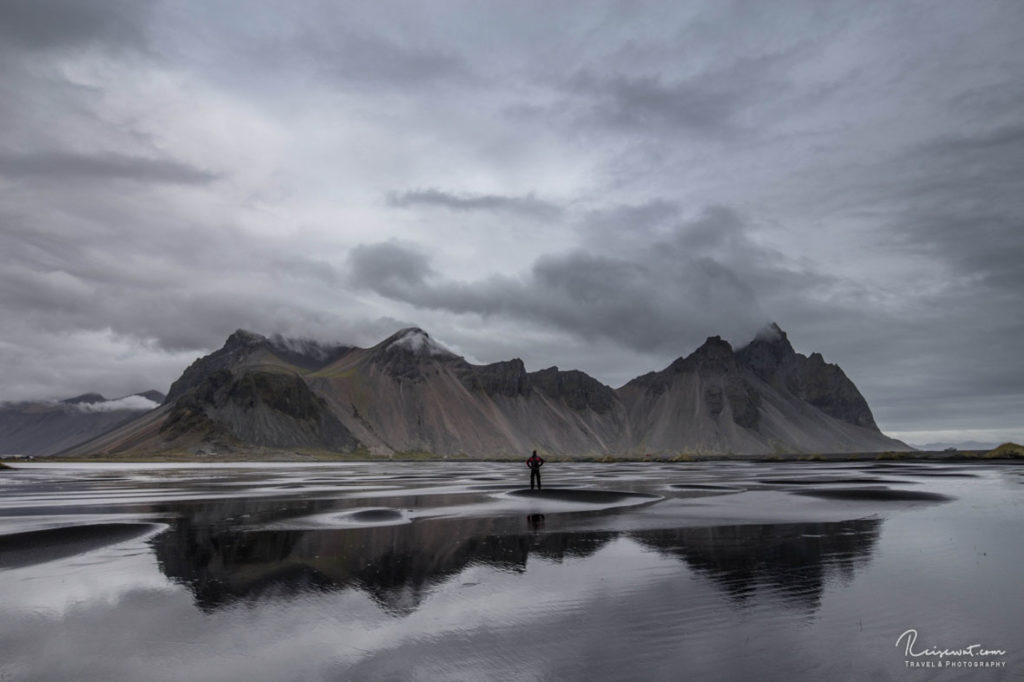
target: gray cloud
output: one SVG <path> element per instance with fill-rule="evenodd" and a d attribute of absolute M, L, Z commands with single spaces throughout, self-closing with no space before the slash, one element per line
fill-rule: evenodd
<path fill-rule="evenodd" d="M 714 206 L 697 219 L 677 226 L 666 240 L 642 245 L 631 252 L 609 255 L 579 250 L 541 257 L 523 277 L 494 276 L 481 281 L 465 282 L 438 276 L 423 253 L 394 243 L 359 246 L 350 253 L 350 264 L 354 284 L 420 307 L 486 316 L 506 315 L 556 327 L 583 339 L 600 337 L 613 340 L 637 351 L 677 352 L 704 339 L 700 334 L 710 328 L 744 341 L 768 321 L 748 280 L 772 270 L 774 255 L 748 243 L 743 221 L 729 209 Z"/>
<path fill-rule="evenodd" d="M 971 134 L 939 137 L 911 152 L 902 163 L 926 170 L 896 178 L 902 210 L 895 221 L 896 234 L 905 249 L 939 253 L 961 271 L 983 276 L 986 282 L 1024 296 L 1024 270 L 1021 266 L 1024 249 L 1020 236 L 1024 230 L 1024 123 L 1019 123 Z"/>
<path fill-rule="evenodd" d="M 573 79 L 571 86 L 574 91 L 595 97 L 595 104 L 591 113 L 596 119 L 617 127 L 648 129 L 653 128 L 679 128 L 718 133 L 728 127 L 735 112 L 747 98 L 747 94 L 724 84 L 713 84 L 703 81 L 666 84 L 656 77 L 616 77 L 601 81 L 586 73 Z"/>
<path fill-rule="evenodd" d="M 566 82 L 567 91 L 590 101 L 587 115 L 599 124 L 642 131 L 669 130 L 711 134 L 737 133 L 742 126 L 741 118 L 745 110 L 766 97 L 775 98 L 788 89 L 788 83 L 778 75 L 786 64 L 792 61 L 793 54 L 769 54 L 756 57 L 747 57 L 711 65 L 698 73 L 680 78 L 667 77 L 661 73 L 633 75 L 627 74 L 597 74 L 586 69 L 575 74 Z"/>
<path fill-rule="evenodd" d="M 122 410 L 150 410 L 159 407 L 159 403 L 156 402 L 139 395 L 133 395 L 115 399 L 100 402 L 86 402 L 74 404 L 74 409 L 84 412 L 102 412 Z"/>
<path fill-rule="evenodd" d="M 331 78 L 345 82 L 372 86 L 387 85 L 411 87 L 469 77 L 469 69 L 458 56 L 446 50 L 393 41 L 378 33 L 346 30 L 343 24 L 339 26 L 312 28 L 302 34 L 295 47 L 308 52 L 320 70 Z"/>
<path fill-rule="evenodd" d="M 62 181 L 75 180 L 100 181 L 110 179 L 130 180 L 140 182 L 157 182 L 183 184 L 206 184 L 218 179 L 219 175 L 172 160 L 147 158 L 118 153 L 84 154 L 52 151 L 23 154 L 0 153 L 0 175 L 12 179 L 35 181 L 40 180 Z"/>
<path fill-rule="evenodd" d="M 375 290 L 387 296 L 400 297 L 408 295 L 416 288 L 422 285 L 432 273 L 428 257 L 414 248 L 394 241 L 390 242 L 355 246 L 349 254 L 352 281 Z"/>
<path fill-rule="evenodd" d="M 882 427 L 914 432 L 1018 428 L 1024 379 L 1013 339 L 1021 337 L 1024 97 L 1022 93 L 1024 5 L 1000 2 L 864 5 L 860 3 L 645 3 L 563 2 L 556 5 L 397 3 L 231 3 L 14 0 L 0 4 L 0 359 L 3 398 L 63 397 L 92 390 L 115 396 L 167 385 L 195 355 L 217 346 L 237 327 L 369 345 L 407 324 L 419 324 L 486 362 L 520 354 L 532 366 L 573 365 L 613 384 L 666 363 L 715 333 L 741 343 L 762 321 L 778 320 L 799 349 L 839 363 L 864 391 Z"/>
<path fill-rule="evenodd" d="M 532 194 L 521 196 L 508 196 L 488 194 L 453 194 L 434 189 L 426 189 L 391 193 L 387 197 L 388 205 L 401 208 L 412 208 L 421 206 L 446 208 L 455 211 L 491 211 L 518 214 L 539 219 L 555 218 L 562 214 L 562 208 L 556 204 L 538 198 Z"/>
<path fill-rule="evenodd" d="M 141 48 L 146 42 L 146 22 L 153 4 L 148 0 L 90 0 L 84 3 L 73 0 L 5 0 L 0 6 L 0 44 L 13 45 L 32 51 L 81 47 L 94 44 L 116 47 Z"/>

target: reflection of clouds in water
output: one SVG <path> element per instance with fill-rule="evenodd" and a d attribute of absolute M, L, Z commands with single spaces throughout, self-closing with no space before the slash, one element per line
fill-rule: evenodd
<path fill-rule="evenodd" d="M 0 638 L 0 649 L 4 654 L 4 668 L 20 679 L 18 671 L 29 671 L 37 679 L 204 679 L 314 679 L 320 667 L 340 650 L 351 656 L 361 646 L 373 646 L 374 634 L 366 627 L 373 623 L 375 609 L 356 593 L 340 593 L 327 599 L 269 603 L 256 610 L 230 609 L 214 614 L 203 614 L 183 592 L 129 590 L 112 600 L 86 600 L 74 606 L 57 620 L 39 612 L 22 619 L 18 629 Z M 46 642 L 44 655 L 40 655 L 39 642 Z M 52 636 L 59 626 L 60 637 Z"/>
<path fill-rule="evenodd" d="M 635 582 L 635 576 L 670 562 L 637 550 L 633 543 L 621 539 L 607 556 L 619 569 L 608 576 L 600 565 L 577 559 L 569 567 L 547 560 L 532 562 L 524 574 L 477 566 L 465 569 L 480 585 L 463 587 L 461 577 L 446 581 L 430 596 L 430 607 L 396 619 L 386 614 L 357 590 L 303 594 L 205 612 L 197 610 L 181 592 L 125 590 L 114 600 L 85 600 L 72 607 L 57 621 L 40 613 L 25 619 L 17 631 L 1 637 L 0 646 L 10 670 L 29 670 L 39 678 L 132 679 L 296 679 L 339 675 L 360 677 L 361 669 L 374 678 L 392 667 L 404 676 L 410 660 L 417 660 L 417 673 L 462 670 L 476 657 L 481 673 L 491 664 L 507 670 L 504 650 L 514 658 L 521 654 L 520 644 L 506 639 L 505 627 L 531 625 L 516 642 L 533 642 L 535 652 L 562 646 L 565 637 L 554 637 L 555 631 L 565 629 L 565 618 L 577 618 L 595 599 L 600 610 L 606 591 L 622 592 Z M 47 641 L 46 656 L 37 658 L 30 655 L 41 641 Z M 52 632 L 59 622 L 61 637 L 53 642 Z M 81 574 L 76 579 L 88 584 L 92 576 Z M 117 632 L 117 637 L 96 637 L 98 633 Z M 605 581 L 599 592 L 592 587 L 598 580 Z M 397 660 L 393 655 L 399 647 L 403 653 Z M 98 565 L 86 573 L 102 572 Z"/>
<path fill-rule="evenodd" d="M 165 590 L 172 589 L 166 577 L 158 571 L 155 557 L 144 538 L 97 550 L 68 559 L 3 571 L 0 581 L 0 624 L 7 625 L 14 616 L 19 621 L 25 614 L 44 615 L 50 618 L 59 618 L 73 610 L 89 604 L 116 604 L 125 593 L 138 590 Z M 0 662 L 4 659 L 4 646 L 0 645 Z"/>
<path fill-rule="evenodd" d="M 807 677 L 857 675 L 886 678 L 897 674 L 884 657 L 898 633 L 885 629 L 897 621 L 950 641 L 971 637 L 1023 652 L 1010 621 L 1018 615 L 1006 597 L 1019 582 L 1022 547 L 1004 541 L 1020 531 L 1019 487 L 988 465 L 976 479 L 920 478 L 915 488 L 958 495 L 946 505 L 886 507 L 886 519 L 840 520 L 865 513 L 864 504 L 797 498 L 784 487 L 696 499 L 671 499 L 632 509 L 591 509 L 583 514 L 544 511 L 544 526 L 535 527 L 525 506 L 488 517 L 457 513 L 501 493 L 478 490 L 425 494 L 423 474 L 439 471 L 432 465 L 382 465 L 358 468 L 275 470 L 280 496 L 248 497 L 248 491 L 270 489 L 260 470 L 231 473 L 238 492 L 230 499 L 144 501 L 116 509 L 166 518 L 169 529 L 150 541 L 131 541 L 5 573 L 0 581 L 0 673 L 45 679 L 222 679 L 397 678 L 430 679 L 508 677 L 579 679 L 619 677 L 677 678 L 681 670 L 696 678 Z M 612 471 L 596 465 L 565 465 L 563 474 L 576 485 L 660 492 L 674 484 L 741 488 L 766 477 L 791 478 L 806 465 L 698 464 L 680 466 L 615 466 L 623 478 L 613 483 L 595 475 Z M 375 528 L 375 518 L 346 529 L 287 529 L 273 524 L 291 518 L 366 510 L 370 508 L 444 510 L 450 517 Z M 107 481 L 64 475 L 57 491 L 31 488 L 32 505 L 73 492 L 103 499 L 112 470 L 97 470 Z M 385 479 L 398 487 L 373 500 L 348 497 L 351 484 L 376 485 Z M 207 486 L 200 472 L 171 474 L 176 489 Z M 499 468 L 469 462 L 456 467 L 462 476 L 500 472 Z M 319 487 L 339 484 L 334 497 L 288 486 L 304 480 Z M 850 466 L 813 465 L 814 471 L 843 477 Z M 1009 642 L 991 635 L 996 627 L 1010 634 Z M 12 488 L 5 505 L 18 506 Z"/>

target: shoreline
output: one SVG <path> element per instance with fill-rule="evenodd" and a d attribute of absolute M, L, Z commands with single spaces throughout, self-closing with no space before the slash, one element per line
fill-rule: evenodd
<path fill-rule="evenodd" d="M 518 462 L 519 458 L 501 457 L 439 456 L 426 453 L 396 453 L 392 455 L 371 456 L 365 453 L 338 453 L 326 451 L 255 450 L 249 451 L 214 453 L 200 455 L 190 452 L 160 452 L 147 455 L 134 454 L 63 457 L 58 455 L 33 457 L 17 456 L 0 456 L 0 469 L 16 469 L 18 463 L 178 463 L 187 464 L 216 463 L 353 463 L 402 462 Z M 839 453 L 792 453 L 763 455 L 711 454 L 685 454 L 655 456 L 617 455 L 595 456 L 563 456 L 551 454 L 544 458 L 551 463 L 681 463 L 717 461 L 763 463 L 792 462 L 959 462 L 1019 462 L 1024 460 L 1024 448 L 1015 444 L 1005 444 L 994 450 Z"/>

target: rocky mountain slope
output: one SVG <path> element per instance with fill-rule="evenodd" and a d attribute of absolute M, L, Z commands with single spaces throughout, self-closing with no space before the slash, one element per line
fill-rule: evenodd
<path fill-rule="evenodd" d="M 42 456 L 51 455 L 95 437 L 158 407 L 165 399 L 165 395 L 157 391 L 146 392 L 111 400 L 95 393 L 88 393 L 58 402 L 37 401 L 0 404 L 0 454 Z"/>
<path fill-rule="evenodd" d="M 162 407 L 68 452 L 78 454 L 179 450 L 202 452 L 252 448 L 357 451 L 375 455 L 416 452 L 444 455 L 519 457 L 532 450 L 567 455 L 718 453 L 751 454 L 904 450 L 909 447 L 880 433 L 865 399 L 837 365 L 827 364 L 818 353 L 808 357 L 795 352 L 783 331 L 773 324 L 738 352 L 716 336 L 691 354 L 614 390 L 580 371 L 551 368 L 529 373 L 520 359 L 476 366 L 440 345 L 420 328 L 404 329 L 373 347 L 330 346 L 265 337 L 239 330 L 219 350 L 194 362 L 172 386 Z"/>
<path fill-rule="evenodd" d="M 801 452 L 864 452 L 911 449 L 879 432 L 865 399 L 838 366 L 826 363 L 817 352 L 808 357 L 795 352 L 783 331 L 773 324 L 738 352 L 718 336 L 710 338 L 690 356 L 678 359 L 663 370 L 642 376 L 624 385 L 617 393 L 629 410 L 629 418 L 641 449 L 656 452 L 728 452 L 758 454 Z"/>

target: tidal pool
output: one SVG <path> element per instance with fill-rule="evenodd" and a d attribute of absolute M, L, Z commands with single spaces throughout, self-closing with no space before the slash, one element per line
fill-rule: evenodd
<path fill-rule="evenodd" d="M 33 463 L 0 473 L 0 680 L 617 680 L 1024 679 L 1024 572 L 1024 466 L 996 463 L 721 463 L 547 464 L 542 494 L 523 490 L 528 471 L 520 463 L 346 463 L 342 464 L 124 465 Z"/>

